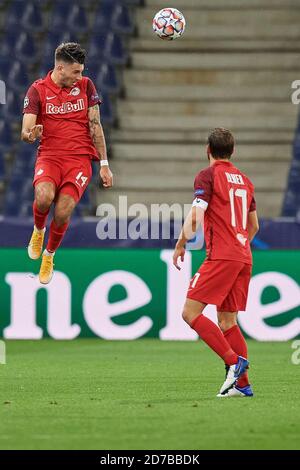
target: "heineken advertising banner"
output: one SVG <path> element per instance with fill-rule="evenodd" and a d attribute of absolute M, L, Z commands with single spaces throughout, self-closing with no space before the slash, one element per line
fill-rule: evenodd
<path fill-rule="evenodd" d="M 0 336 L 6 339 L 40 339 L 47 336 L 56 339 L 73 339 L 79 337 L 99 337 L 105 339 L 130 340 L 142 337 L 157 337 L 163 340 L 195 340 L 198 336 L 180 318 L 190 277 L 196 272 L 204 257 L 204 252 L 187 252 L 181 271 L 177 271 L 172 264 L 172 250 L 112 249 L 103 250 L 89 249 L 61 249 L 56 255 L 56 270 L 53 279 L 49 285 L 42 287 L 36 278 L 40 263 L 29 260 L 25 249 L 0 249 Z M 300 337 L 300 251 L 255 251 L 254 256 L 254 268 L 250 287 L 247 311 L 239 314 L 239 324 L 246 335 L 261 341 L 268 340 L 282 341 Z M 209 305 L 204 312 L 216 322 L 215 307 Z"/>

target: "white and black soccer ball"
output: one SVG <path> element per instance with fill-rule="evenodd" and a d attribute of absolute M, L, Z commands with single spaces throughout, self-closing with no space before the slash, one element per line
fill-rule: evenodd
<path fill-rule="evenodd" d="M 175 8 L 165 8 L 161 10 L 157 13 L 153 19 L 153 29 L 156 34 L 162 39 L 167 40 L 173 40 L 181 37 L 184 32 L 186 23 L 185 19 L 183 15 L 180 11 Z"/>

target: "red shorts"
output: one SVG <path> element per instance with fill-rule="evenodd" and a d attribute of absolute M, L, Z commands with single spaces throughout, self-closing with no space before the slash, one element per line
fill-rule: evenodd
<path fill-rule="evenodd" d="M 198 271 L 191 280 L 187 294 L 187 298 L 203 303 L 216 305 L 218 311 L 226 311 L 231 312 L 240 311 L 244 311 L 246 308 L 249 284 L 251 276 L 252 266 L 238 261 L 222 260 L 205 260 Z"/>
<path fill-rule="evenodd" d="M 63 157 L 61 158 L 49 156 L 38 156 L 36 161 L 34 178 L 33 182 L 33 186 L 41 182 L 49 181 L 54 183 L 56 190 L 56 196 L 61 193 L 68 194 L 77 202 L 80 200 L 92 176 L 92 169 L 91 160 L 88 155 L 75 155 L 71 157 Z"/>

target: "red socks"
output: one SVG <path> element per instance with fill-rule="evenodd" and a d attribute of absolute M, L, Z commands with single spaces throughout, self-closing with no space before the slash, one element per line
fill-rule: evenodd
<path fill-rule="evenodd" d="M 55 252 L 58 248 L 60 245 L 63 238 L 68 227 L 69 223 L 66 223 L 61 226 L 57 226 L 54 220 L 51 223 L 50 227 L 49 238 L 47 246 L 47 251 L 50 252 Z"/>
<path fill-rule="evenodd" d="M 238 363 L 238 355 L 233 350 L 223 335 L 221 331 L 216 324 L 202 314 L 201 314 L 195 318 L 191 324 L 191 326 L 198 334 L 205 343 L 212 349 L 223 359 L 226 364 L 231 365 Z"/>
<path fill-rule="evenodd" d="M 247 358 L 247 345 L 243 335 L 238 325 L 235 325 L 223 333 L 225 338 L 235 352 L 240 356 Z M 244 387 L 249 384 L 248 375 L 246 371 L 239 379 L 236 384 L 240 387 Z"/>
<path fill-rule="evenodd" d="M 36 201 L 34 201 L 33 206 L 33 210 L 34 222 L 35 226 L 38 230 L 42 230 L 45 227 L 47 218 L 49 213 L 49 209 L 45 212 L 41 212 L 38 208 L 36 204 Z"/>

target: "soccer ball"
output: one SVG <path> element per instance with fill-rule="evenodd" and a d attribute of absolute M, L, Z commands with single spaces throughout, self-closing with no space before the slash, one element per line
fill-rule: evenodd
<path fill-rule="evenodd" d="M 167 40 L 172 40 L 181 37 L 184 32 L 186 23 L 183 14 L 178 10 L 174 8 L 164 8 L 157 13 L 153 19 L 153 29 L 156 34 L 162 39 Z"/>

